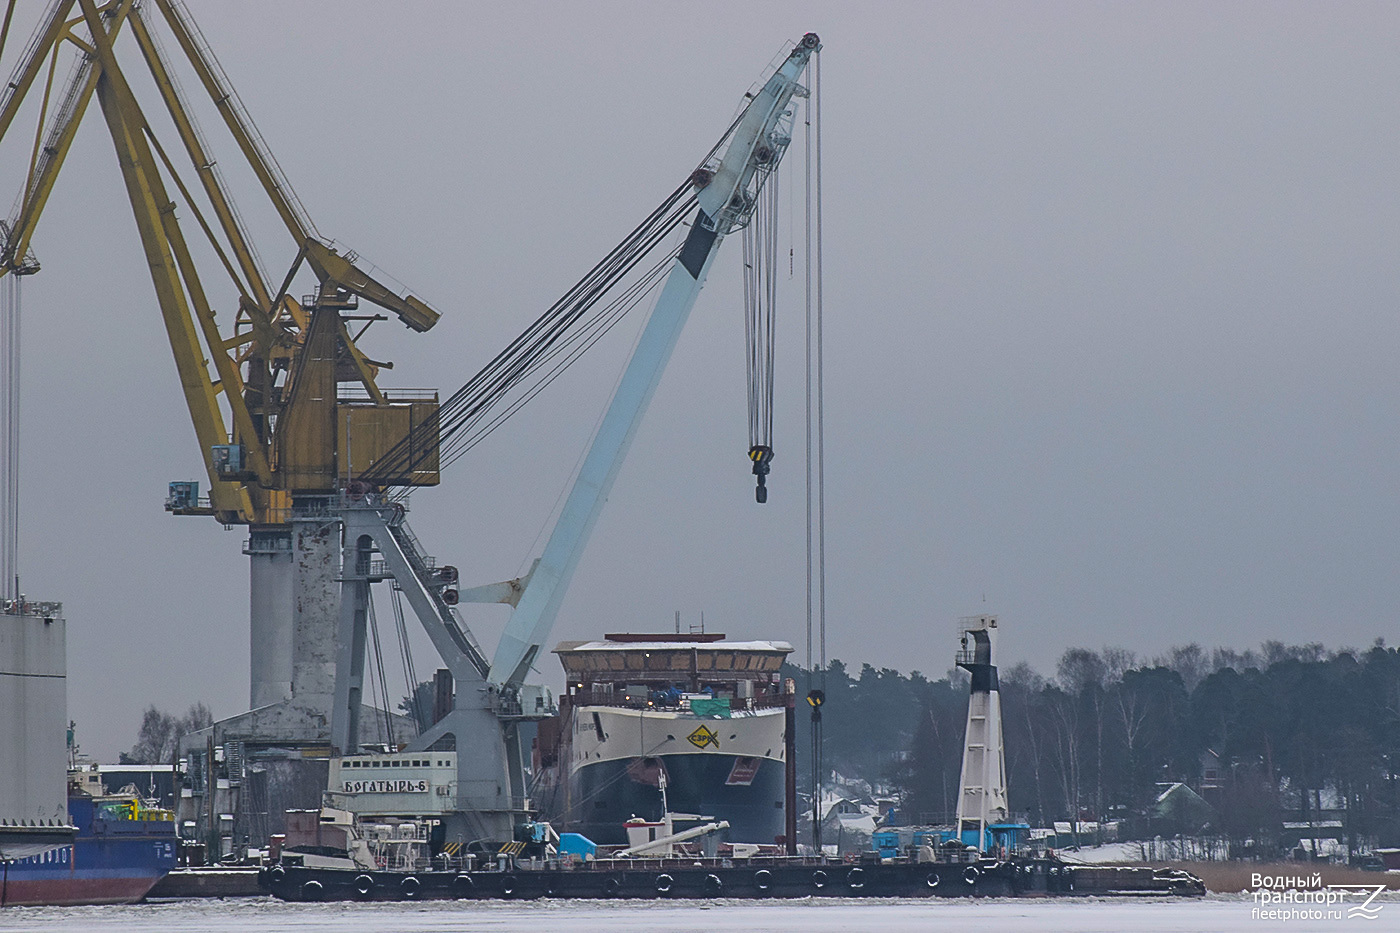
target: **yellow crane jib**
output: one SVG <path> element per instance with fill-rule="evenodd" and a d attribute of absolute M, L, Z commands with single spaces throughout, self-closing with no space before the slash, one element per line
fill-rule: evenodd
<path fill-rule="evenodd" d="M 430 390 L 387 394 L 375 381 L 391 363 L 370 359 L 356 344 L 370 324 L 392 314 L 417 333 L 431 329 L 441 315 L 422 300 L 389 285 L 357 264 L 355 253 L 337 252 L 315 227 L 181 0 L 54 0 L 0 96 L 0 142 L 7 138 L 26 95 L 42 98 L 37 128 L 21 141 L 31 151 L 14 212 L 0 230 L 0 276 L 39 271 L 29 243 L 84 114 L 95 99 L 112 140 L 207 477 L 207 496 L 193 480 L 173 484 L 165 507 L 176 514 L 211 515 L 224 524 L 280 525 L 288 521 L 293 493 L 329 493 L 407 436 L 421 453 L 416 466 L 379 481 L 379 485 L 424 485 L 437 483 L 437 396 Z M 271 288 L 252 241 L 176 73 L 176 64 L 193 70 L 196 81 L 183 83 L 206 94 L 265 196 L 283 220 L 296 253 L 279 290 Z M 133 88 L 153 88 L 179 140 L 167 148 L 157 137 Z M 149 75 L 129 84 L 115 46 L 120 32 L 130 36 Z M 289 293 L 303 263 L 317 281 L 314 298 L 299 302 Z M 185 228 L 202 237 L 218 261 L 208 269 L 200 267 Z M 78 59 L 63 87 L 60 52 Z M 162 21 L 176 41 L 162 44 L 152 33 Z M 353 314 L 361 298 L 386 313 Z M 204 278 L 223 276 L 219 289 L 206 289 Z M 167 58 L 168 47 L 183 53 L 183 62 Z M 189 160 L 182 169 L 175 164 L 180 149 Z M 346 323 L 364 321 L 353 334 Z"/>
<path fill-rule="evenodd" d="M 332 283 L 394 313 L 410 328 L 418 332 L 424 332 L 432 328 L 441 315 L 413 295 L 401 296 L 360 270 L 346 258 L 318 240 L 308 240 L 306 244 L 306 260 L 324 284 Z"/>

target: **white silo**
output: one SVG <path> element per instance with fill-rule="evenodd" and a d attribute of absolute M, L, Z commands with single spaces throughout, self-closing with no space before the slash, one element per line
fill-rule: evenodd
<path fill-rule="evenodd" d="M 0 602 L 0 858 L 20 858 L 68 842 L 71 838 L 67 801 L 66 627 L 60 602 L 28 602 L 22 598 Z"/>

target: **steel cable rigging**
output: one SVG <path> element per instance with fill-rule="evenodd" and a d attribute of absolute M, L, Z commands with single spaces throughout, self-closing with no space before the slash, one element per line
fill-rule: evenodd
<path fill-rule="evenodd" d="M 674 251 L 669 251 L 639 275 L 631 275 L 683 222 L 697 204 L 689 179 L 669 195 L 655 210 L 598 264 L 439 407 L 436 417 L 424 422 L 357 477 L 363 482 L 379 485 L 397 476 L 409 475 L 433 454 L 436 438 L 440 467 L 448 466 L 516 412 L 597 341 L 660 282 Z M 630 276 L 632 280 L 610 301 L 603 300 Z"/>
<path fill-rule="evenodd" d="M 812 798 L 813 839 L 816 850 L 822 851 L 821 801 L 825 778 L 822 713 L 827 675 L 824 489 L 824 375 L 821 142 L 821 60 L 819 51 L 813 58 L 813 86 L 806 113 L 805 144 L 805 172 L 806 221 L 805 234 L 805 356 L 806 490 L 806 663 L 811 685 L 806 699 L 811 710 Z"/>
<path fill-rule="evenodd" d="M 698 216 L 696 190 L 709 181 L 708 165 L 732 135 L 745 114 L 741 111 L 695 171 L 593 268 L 440 406 L 436 414 L 411 430 L 409 434 L 354 479 L 372 486 L 409 476 L 437 453 L 439 470 L 456 461 L 539 393 L 661 283 L 678 248 L 668 250 L 653 264 L 636 271 L 694 212 Z M 396 492 L 395 498 L 407 497 L 411 488 Z M 625 287 L 609 301 L 603 301 L 625 283 Z"/>
<path fill-rule="evenodd" d="M 21 277 L 13 274 L 0 283 L 0 596 L 14 601 L 20 598 L 18 554 L 19 546 L 20 463 L 21 313 Z"/>
<path fill-rule="evenodd" d="M 514 388 L 528 376 L 555 361 L 534 383 L 517 393 L 504 408 L 489 418 L 485 416 L 497 408 L 490 404 L 479 414 L 468 421 L 465 429 L 457 434 L 445 448 L 443 464 L 451 464 L 537 395 L 634 308 L 662 281 L 676 250 L 671 250 L 620 295 L 592 317 L 580 323 L 539 359 L 537 364 L 510 388 Z"/>
<path fill-rule="evenodd" d="M 773 416 L 776 294 L 777 290 L 779 191 L 777 172 L 773 172 L 760 192 L 752 220 L 743 230 L 745 320 L 749 455 L 756 480 L 755 498 L 760 504 L 767 501 L 766 479 L 773 456 Z"/>
<path fill-rule="evenodd" d="M 383 704 L 382 728 L 380 736 L 387 747 L 396 747 L 393 723 L 393 714 L 384 662 L 384 656 L 376 614 L 374 600 L 370 599 L 367 604 L 369 629 L 373 654 L 373 664 L 369 666 L 370 695 Z"/>
<path fill-rule="evenodd" d="M 413 718 L 415 725 L 420 732 L 429 727 L 429 711 L 424 711 L 417 687 L 419 683 L 408 634 L 405 613 L 401 599 L 401 589 L 395 584 L 391 590 L 393 615 L 400 648 L 400 659 L 402 663 L 405 682 L 408 686 L 409 713 Z"/>

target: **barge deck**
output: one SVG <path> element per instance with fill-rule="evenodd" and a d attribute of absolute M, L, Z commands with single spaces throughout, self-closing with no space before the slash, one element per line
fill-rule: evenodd
<path fill-rule="evenodd" d="M 280 864 L 261 870 L 258 883 L 272 895 L 287 901 L 391 901 L 445 899 L 680 899 L 842 897 L 910 898 L 987 896 L 1128 895 L 1197 896 L 1206 893 L 1202 880 L 1180 869 L 1082 867 L 1044 858 L 983 859 L 970 862 L 871 861 L 856 863 L 796 857 L 774 857 L 761 859 L 607 859 L 571 867 L 559 863 L 474 870 L 373 871 Z"/>

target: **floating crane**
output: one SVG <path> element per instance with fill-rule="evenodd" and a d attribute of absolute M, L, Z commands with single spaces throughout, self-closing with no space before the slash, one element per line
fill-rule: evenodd
<path fill-rule="evenodd" d="M 554 709 L 545 689 L 524 681 L 550 633 L 571 577 L 725 235 L 747 224 L 757 206 L 763 185 L 779 164 L 792 138 L 792 96 L 807 94 L 799 82 L 812 55 L 821 47 L 817 35 L 808 33 L 754 95 L 728 133 L 689 178 L 652 216 L 660 227 L 696 208 L 683 244 L 670 262 L 661 290 L 538 561 L 524 578 L 452 592 L 451 601 L 506 603 L 514 608 L 490 661 L 444 597 L 448 584 L 423 556 L 404 521 L 404 507 L 366 484 L 351 487 L 338 511 L 344 526 L 341 609 L 331 754 L 354 755 L 358 749 L 370 584 L 391 577 L 404 593 L 456 684 L 452 709 L 406 747 L 409 754 L 449 746 L 457 749 L 454 810 L 443 814 L 448 840 L 509 840 L 516 825 L 529 817 L 518 728 L 521 722 L 548 717 Z M 463 392 L 443 404 L 442 439 L 482 410 L 484 395 L 471 387 L 500 381 L 479 376 Z M 412 453 L 388 451 L 384 463 L 412 464 Z M 522 349 L 501 356 L 523 361 L 505 370 L 516 373 L 531 357 Z M 646 232 L 630 238 L 644 244 L 655 239 Z M 512 348 L 524 348 L 534 341 L 521 339 Z M 582 282 L 573 292 L 594 292 Z M 558 305 L 540 321 L 553 321 Z"/>
<path fill-rule="evenodd" d="M 577 288 L 454 397 L 440 406 L 435 393 L 399 397 L 377 386 L 377 375 L 392 364 L 371 359 L 358 346 L 366 328 L 387 315 L 355 313 L 363 299 L 422 333 L 440 316 L 422 300 L 381 283 L 316 229 L 181 0 L 54 0 L 0 97 L 0 141 L 8 134 L 27 95 L 43 88 L 33 151 L 16 211 L 0 229 L 0 276 L 37 272 L 30 242 L 83 116 L 95 95 L 115 150 L 206 471 L 208 496 L 194 483 L 172 483 L 166 509 L 250 527 L 252 711 L 215 725 L 208 751 L 190 754 L 194 781 L 211 792 L 213 734 L 237 743 L 240 760 L 254 739 L 276 746 L 331 746 L 334 753 L 353 754 L 359 743 L 369 585 L 391 577 L 407 599 L 457 684 L 451 710 L 410 746 L 417 751 L 455 742 L 457 770 L 450 831 L 458 840 L 507 839 L 529 812 L 517 727 L 553 712 L 547 690 L 523 683 L 553 624 L 580 556 L 724 236 L 750 223 L 764 185 L 792 140 L 792 96 L 807 94 L 799 81 L 819 43 L 814 33 L 804 37 L 689 178 Z M 448 450 L 454 458 L 491 429 L 479 419 L 526 375 L 578 337 L 559 337 L 688 217 L 690 228 L 679 251 L 641 277 L 662 289 L 546 546 L 529 574 L 519 579 L 457 591 L 455 572 L 428 559 L 404 521 L 402 490 L 436 484 Z M 143 12 L 156 9 L 292 240 L 295 254 L 280 280 L 266 274 L 204 135 Z M 119 63 L 115 44 L 123 30 L 132 35 L 196 178 L 188 182 L 155 134 Z M 514 611 L 493 657 L 483 651 L 454 609 L 457 601 L 509 603 Z M 176 211 L 190 214 L 229 282 L 231 305 L 218 316 Z M 66 87 L 54 88 L 59 59 L 65 49 L 78 55 Z M 314 292 L 297 300 L 291 289 L 303 269 L 316 278 Z M 605 314 L 585 326 L 585 347 L 616 320 Z"/>
<path fill-rule="evenodd" d="M 358 345 L 367 327 L 391 314 L 416 333 L 431 329 L 440 315 L 419 298 L 395 290 L 363 270 L 355 253 L 340 251 L 318 232 L 181 0 L 54 0 L 0 97 L 0 141 L 9 133 L 27 96 L 42 98 L 32 152 L 16 211 L 0 229 L 0 276 L 31 274 L 39 267 L 31 251 L 31 238 L 94 95 L 113 143 L 206 473 L 207 497 L 196 482 L 171 482 L 166 508 L 175 514 L 211 516 L 223 525 L 248 525 L 251 584 L 252 709 L 296 698 L 322 743 L 331 694 L 335 608 L 319 597 L 334 596 L 333 573 L 339 544 L 322 533 L 327 502 L 352 466 L 368 465 L 416 427 L 434 423 L 438 400 L 432 391 L 404 397 L 379 388 L 377 376 L 393 364 L 372 360 Z M 142 12 L 156 10 L 290 237 L 294 257 L 278 279 L 268 276 L 151 21 Z M 117 57 L 117 40 L 123 31 L 133 38 L 190 165 L 184 177 L 155 133 Z M 379 476 L 376 489 L 437 484 L 436 443 L 429 430 L 411 431 L 421 450 L 412 473 Z M 190 217 L 219 262 L 220 289 L 207 289 L 186 235 Z M 78 57 L 65 87 L 54 86 L 60 59 L 65 51 Z M 314 292 L 299 298 L 290 291 L 303 268 L 315 276 Z M 362 299 L 380 310 L 367 314 L 357 310 Z M 16 2 L 10 1 L 4 24 L 7 32 Z"/>

